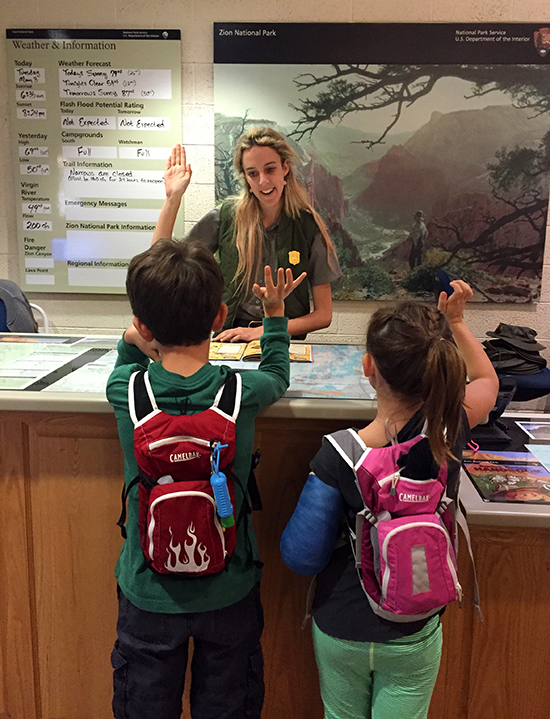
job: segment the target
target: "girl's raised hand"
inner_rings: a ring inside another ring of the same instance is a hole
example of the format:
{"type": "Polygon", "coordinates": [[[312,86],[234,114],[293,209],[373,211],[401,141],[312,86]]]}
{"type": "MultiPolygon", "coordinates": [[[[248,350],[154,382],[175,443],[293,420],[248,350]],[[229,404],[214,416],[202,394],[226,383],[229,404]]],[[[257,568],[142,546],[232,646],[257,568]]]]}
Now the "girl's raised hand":
{"type": "Polygon", "coordinates": [[[171,154],[167,161],[164,176],[166,198],[181,198],[185,192],[190,182],[192,174],[191,165],[187,163],[185,149],[181,144],[177,144],[172,150],[171,154]]]}
{"type": "Polygon", "coordinates": [[[277,274],[277,284],[275,285],[273,281],[271,268],[268,264],[264,269],[264,276],[265,286],[254,284],[252,290],[255,296],[262,300],[265,316],[284,316],[284,299],[306,278],[307,273],[303,272],[298,278],[294,279],[290,267],[286,271],[282,268],[279,268],[277,274]]]}
{"type": "Polygon", "coordinates": [[[453,280],[450,284],[454,291],[449,298],[445,292],[441,292],[438,303],[438,308],[446,317],[449,325],[463,321],[463,312],[467,301],[473,296],[473,292],[470,286],[465,282],[461,280],[453,280]]]}

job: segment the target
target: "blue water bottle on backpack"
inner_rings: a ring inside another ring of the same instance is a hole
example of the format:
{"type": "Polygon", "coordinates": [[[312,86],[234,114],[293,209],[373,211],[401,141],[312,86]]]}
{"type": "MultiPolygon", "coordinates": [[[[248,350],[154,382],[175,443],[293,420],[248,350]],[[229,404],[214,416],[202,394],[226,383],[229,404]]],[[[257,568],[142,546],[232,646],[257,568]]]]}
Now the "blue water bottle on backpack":
{"type": "Polygon", "coordinates": [[[233,526],[235,522],[232,505],[227,485],[227,479],[224,473],[219,470],[220,453],[222,449],[228,446],[215,442],[212,449],[211,460],[211,465],[212,473],[210,478],[218,513],[222,527],[227,528],[233,526]]]}

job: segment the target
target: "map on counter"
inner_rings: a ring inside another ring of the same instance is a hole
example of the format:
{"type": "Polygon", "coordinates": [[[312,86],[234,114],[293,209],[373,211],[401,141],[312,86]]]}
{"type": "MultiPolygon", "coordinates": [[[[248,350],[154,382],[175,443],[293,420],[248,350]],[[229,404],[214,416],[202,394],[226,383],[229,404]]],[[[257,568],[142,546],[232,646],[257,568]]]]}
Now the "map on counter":
{"type": "Polygon", "coordinates": [[[528,451],[532,453],[536,458],[546,469],[550,471],[550,445],[544,444],[526,444],[525,447],[528,451]]]}
{"type": "Polygon", "coordinates": [[[117,350],[111,350],[94,361],[87,364],[62,378],[48,387],[44,388],[43,392],[62,392],[95,393],[105,394],[105,389],[107,381],[114,367],[117,357],[117,350]]]}
{"type": "Polygon", "coordinates": [[[55,371],[66,365],[87,352],[87,347],[59,344],[1,343],[0,348],[0,389],[9,390],[21,390],[26,388],[55,371]]]}
{"type": "MultiPolygon", "coordinates": [[[[376,395],[369,382],[364,376],[362,368],[362,358],[365,352],[364,347],[357,345],[312,345],[312,352],[313,362],[291,362],[290,369],[290,385],[284,396],[295,398],[375,399],[376,395]]],[[[231,359],[230,366],[237,371],[257,369],[260,362],[240,360],[235,362],[231,359]]]]}
{"type": "MultiPolygon", "coordinates": [[[[284,396],[298,398],[375,399],[375,393],[363,374],[361,362],[364,352],[363,347],[352,345],[315,345],[313,349],[314,362],[310,363],[291,363],[291,373],[290,386],[284,396]]],[[[116,350],[111,350],[104,355],[67,375],[42,391],[51,392],[89,392],[104,393],[107,380],[114,366],[117,355],[116,350]]],[[[236,361],[230,360],[230,366],[237,371],[249,371],[258,367],[258,362],[246,362],[242,360],[236,361]]]]}
{"type": "Polygon", "coordinates": [[[315,345],[313,354],[314,360],[312,364],[291,363],[291,377],[290,386],[284,397],[355,399],[373,399],[376,395],[370,384],[363,374],[362,359],[365,352],[364,347],[352,345],[315,345]]]}
{"type": "MultiPolygon", "coordinates": [[[[73,30],[9,29],[7,35],[8,95],[11,117],[18,232],[22,289],[29,291],[98,293],[123,293],[127,268],[131,257],[149,247],[164,195],[163,171],[171,149],[181,138],[181,34],[179,30],[73,30]]],[[[183,222],[180,217],[174,234],[182,235],[183,222]]]]}

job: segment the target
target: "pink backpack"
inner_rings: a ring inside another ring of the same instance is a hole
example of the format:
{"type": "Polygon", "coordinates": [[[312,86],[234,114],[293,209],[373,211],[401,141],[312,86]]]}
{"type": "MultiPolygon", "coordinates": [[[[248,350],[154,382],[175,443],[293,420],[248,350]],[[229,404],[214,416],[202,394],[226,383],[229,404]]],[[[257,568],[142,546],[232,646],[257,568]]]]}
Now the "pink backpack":
{"type": "Polygon", "coordinates": [[[140,474],[123,491],[123,513],[118,523],[124,531],[126,497],[133,486],[138,483],[140,541],[142,549],[149,566],[159,573],[183,576],[202,576],[217,573],[224,569],[234,550],[238,520],[234,518],[236,476],[232,473],[236,436],[236,423],[241,401],[241,376],[229,371],[211,407],[200,413],[189,415],[172,415],[159,410],[146,372],[140,371],[131,375],[129,387],[129,408],[134,427],[134,451],[140,474]],[[226,494],[221,496],[214,481],[222,478],[226,494]]]}
{"type": "Polygon", "coordinates": [[[456,558],[455,503],[446,497],[447,465],[443,462],[436,477],[425,480],[412,480],[401,474],[398,460],[410,452],[413,446],[425,439],[425,435],[421,434],[408,441],[381,448],[368,448],[353,429],[338,431],[326,437],[354,472],[365,508],[356,515],[355,534],[350,530],[360,581],[373,611],[379,616],[395,622],[409,622],[427,618],[437,613],[448,603],[461,598],[462,591],[458,580],[456,558]]]}

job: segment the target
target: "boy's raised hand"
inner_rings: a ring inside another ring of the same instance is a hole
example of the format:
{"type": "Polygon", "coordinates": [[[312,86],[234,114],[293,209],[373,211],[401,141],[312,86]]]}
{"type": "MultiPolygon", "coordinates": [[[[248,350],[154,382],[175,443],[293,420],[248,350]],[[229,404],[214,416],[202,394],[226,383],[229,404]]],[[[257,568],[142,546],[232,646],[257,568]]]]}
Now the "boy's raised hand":
{"type": "Polygon", "coordinates": [[[284,299],[306,278],[307,273],[303,272],[298,278],[294,279],[290,267],[286,271],[282,268],[279,268],[277,274],[277,284],[274,285],[271,268],[268,264],[264,269],[264,278],[265,286],[254,284],[252,290],[255,296],[261,299],[264,308],[264,312],[267,317],[284,316],[284,299]]]}
{"type": "Polygon", "coordinates": [[[190,182],[192,174],[191,165],[187,163],[185,149],[181,144],[177,144],[172,150],[172,152],[166,163],[166,167],[164,175],[165,191],[167,198],[181,198],[185,192],[190,182]]]}
{"type": "Polygon", "coordinates": [[[473,292],[470,286],[465,282],[461,280],[453,280],[450,284],[454,291],[449,297],[446,292],[441,292],[438,303],[438,308],[446,317],[450,326],[463,320],[463,312],[467,301],[473,296],[473,292]]]}
{"type": "MultiPolygon", "coordinates": [[[[279,268],[277,275],[277,285],[273,283],[271,267],[267,265],[264,269],[264,277],[265,287],[255,283],[252,288],[254,295],[261,299],[266,317],[284,316],[284,300],[306,277],[307,273],[303,272],[297,279],[293,278],[291,269],[286,269],[286,276],[283,268],[279,268]]],[[[260,338],[263,332],[263,327],[236,327],[225,330],[216,337],[217,342],[234,342],[238,341],[249,342],[260,338]]]]}

